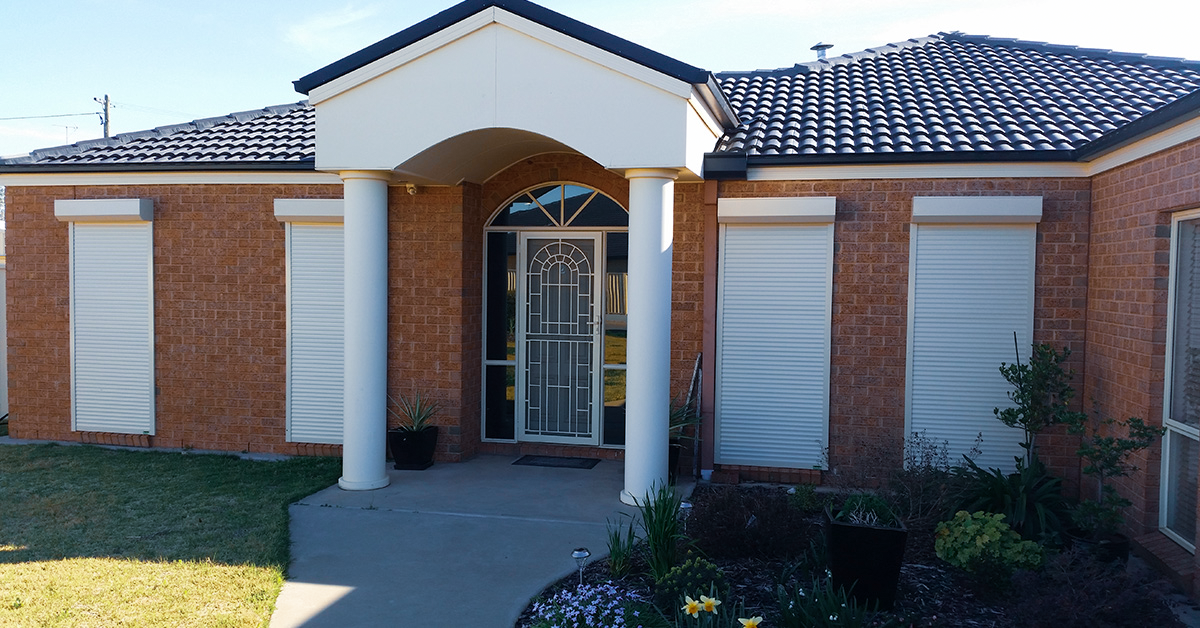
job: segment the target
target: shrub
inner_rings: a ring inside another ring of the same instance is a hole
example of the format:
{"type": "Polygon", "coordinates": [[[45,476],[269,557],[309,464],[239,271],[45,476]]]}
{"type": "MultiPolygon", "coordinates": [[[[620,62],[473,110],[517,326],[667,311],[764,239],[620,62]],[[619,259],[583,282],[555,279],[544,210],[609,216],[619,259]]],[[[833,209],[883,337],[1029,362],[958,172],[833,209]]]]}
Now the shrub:
{"type": "Polygon", "coordinates": [[[801,556],[807,550],[810,539],[819,535],[820,522],[790,504],[791,496],[777,489],[738,487],[712,487],[697,490],[692,496],[693,506],[687,530],[696,547],[709,557],[733,559],[754,558],[780,558],[789,559],[801,556]]]}
{"type": "Polygon", "coordinates": [[[1024,540],[1004,522],[1004,515],[991,513],[959,511],[951,521],[940,523],[937,528],[935,550],[939,558],[954,566],[973,573],[997,570],[1005,578],[1017,569],[1035,569],[1040,566],[1043,556],[1041,547],[1034,542],[1024,540]]]}
{"type": "Polygon", "coordinates": [[[1070,426],[1070,433],[1081,435],[1081,443],[1076,453],[1084,462],[1083,472],[1096,478],[1098,487],[1094,499],[1083,499],[1073,514],[1076,525],[1084,531],[1094,536],[1116,533],[1123,523],[1122,509],[1132,505],[1131,501],[1119,494],[1110,482],[1114,478],[1126,476],[1139,468],[1129,462],[1129,457],[1136,452],[1149,446],[1164,434],[1165,428],[1147,425],[1141,418],[1131,417],[1122,421],[1103,417],[1097,409],[1095,420],[1089,421],[1082,417],[1070,426]],[[1127,436],[1101,435],[1106,430],[1127,436]]]}
{"type": "Polygon", "coordinates": [[[685,596],[698,597],[701,593],[722,599],[728,596],[728,588],[723,573],[715,564],[704,558],[690,555],[687,559],[667,572],[663,579],[655,585],[655,599],[660,608],[667,610],[673,607],[685,596]]]}
{"type": "Polygon", "coordinates": [[[1164,581],[1151,578],[1151,573],[1144,567],[1131,566],[1127,569],[1098,562],[1084,551],[1074,550],[1049,558],[1041,572],[1018,572],[1014,577],[1008,613],[1015,625],[1032,628],[1115,628],[1129,626],[1167,626],[1178,625],[1163,599],[1163,594],[1170,589],[1164,581]]]}
{"type": "Polygon", "coordinates": [[[961,477],[953,474],[948,442],[943,439],[940,443],[922,432],[914,432],[906,439],[904,465],[893,473],[888,482],[886,496],[896,515],[903,520],[910,529],[927,527],[932,530],[934,524],[951,516],[962,498],[965,483],[961,477]]]}
{"type": "Polygon", "coordinates": [[[651,575],[656,582],[660,581],[676,563],[677,544],[685,537],[680,531],[679,508],[682,500],[672,487],[665,484],[656,484],[642,501],[634,500],[640,514],[640,524],[643,530],[646,543],[647,559],[651,575]]]}
{"type": "Polygon", "coordinates": [[[1027,540],[1056,544],[1067,517],[1068,505],[1061,493],[1061,480],[1049,474],[1045,467],[1035,456],[1031,465],[1027,466],[1018,458],[1016,473],[1005,474],[997,468],[983,469],[972,460],[966,459],[967,467],[956,470],[966,483],[964,489],[965,497],[958,508],[971,512],[983,511],[1005,515],[1009,526],[1027,540]]]}
{"type": "Polygon", "coordinates": [[[829,502],[828,496],[818,494],[814,486],[810,484],[801,484],[793,487],[787,491],[787,501],[790,507],[804,513],[820,513],[829,502]]]}

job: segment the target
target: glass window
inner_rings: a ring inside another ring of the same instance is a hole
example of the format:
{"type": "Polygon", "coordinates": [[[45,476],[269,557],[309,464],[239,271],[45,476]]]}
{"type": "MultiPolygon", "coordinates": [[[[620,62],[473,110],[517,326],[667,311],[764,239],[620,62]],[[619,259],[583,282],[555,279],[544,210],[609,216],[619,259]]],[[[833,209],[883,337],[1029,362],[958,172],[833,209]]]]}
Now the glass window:
{"type": "Polygon", "coordinates": [[[1197,244],[1197,228],[1200,224],[1200,218],[1178,222],[1176,235],[1177,241],[1177,251],[1175,281],[1173,352],[1172,351],[1170,414],[1171,420],[1193,427],[1200,426],[1200,306],[1197,302],[1197,294],[1200,290],[1200,248],[1197,244]]]}
{"type": "Polygon", "coordinates": [[[485,371],[486,384],[485,389],[484,437],[490,439],[511,440],[515,438],[515,366],[486,366],[485,371]]]}
{"type": "Polygon", "coordinates": [[[1174,255],[1171,270],[1173,281],[1170,286],[1171,326],[1168,341],[1169,361],[1167,365],[1165,403],[1167,412],[1164,424],[1168,431],[1164,441],[1163,477],[1165,498],[1160,510],[1160,525],[1188,547],[1193,548],[1197,524],[1196,517],[1198,482],[1200,474],[1200,444],[1198,440],[1200,423],[1200,307],[1197,303],[1197,296],[1200,292],[1200,243],[1197,239],[1200,216],[1187,219],[1175,219],[1173,234],[1174,255]]]}
{"type": "Polygon", "coordinates": [[[1170,530],[1185,540],[1190,541],[1195,538],[1197,497],[1200,453],[1200,446],[1197,441],[1182,434],[1173,431],[1168,433],[1166,445],[1169,472],[1167,479],[1167,500],[1164,525],[1170,530]]]}
{"type": "Polygon", "coordinates": [[[541,187],[521,194],[500,211],[492,221],[490,226],[549,227],[628,227],[628,214],[624,208],[608,197],[592,189],[576,185],[567,184],[541,187]]]}
{"type": "Polygon", "coordinates": [[[605,364],[626,364],[626,309],[628,289],[628,233],[607,233],[606,238],[605,330],[605,355],[604,360],[605,364]]]}
{"type": "Polygon", "coordinates": [[[516,298],[516,232],[488,232],[487,237],[487,283],[486,306],[487,316],[485,334],[486,360],[515,360],[516,298]]]}
{"type": "Polygon", "coordinates": [[[603,424],[602,428],[603,444],[620,446],[625,444],[626,374],[625,369],[604,369],[604,387],[603,424]]]}

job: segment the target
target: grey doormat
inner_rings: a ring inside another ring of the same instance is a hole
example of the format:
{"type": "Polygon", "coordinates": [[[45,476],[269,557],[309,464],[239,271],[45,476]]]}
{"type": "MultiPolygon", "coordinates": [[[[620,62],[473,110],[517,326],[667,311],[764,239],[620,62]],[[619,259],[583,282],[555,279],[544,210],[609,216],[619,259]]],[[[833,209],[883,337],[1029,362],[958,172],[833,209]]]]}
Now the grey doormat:
{"type": "Polygon", "coordinates": [[[591,469],[597,465],[601,460],[593,458],[565,457],[526,455],[511,463],[515,465],[583,469],[591,469]]]}

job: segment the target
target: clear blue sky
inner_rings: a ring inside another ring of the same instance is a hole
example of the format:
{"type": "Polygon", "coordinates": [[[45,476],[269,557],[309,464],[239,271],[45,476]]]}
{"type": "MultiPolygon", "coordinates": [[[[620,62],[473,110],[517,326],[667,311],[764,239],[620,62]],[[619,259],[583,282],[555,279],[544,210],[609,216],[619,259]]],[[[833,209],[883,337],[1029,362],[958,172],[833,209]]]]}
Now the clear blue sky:
{"type": "MultiPolygon", "coordinates": [[[[455,4],[449,0],[0,0],[0,118],[98,112],[94,98],[109,94],[116,105],[112,117],[114,134],[301,100],[291,81],[455,4]]],[[[1194,0],[1077,1],[1053,0],[613,0],[542,0],[542,5],[691,64],[715,71],[781,67],[815,58],[809,47],[820,41],[836,44],[829,54],[848,53],[894,41],[951,30],[1200,60],[1200,39],[1195,33],[1200,4],[1194,0]]],[[[0,156],[102,136],[98,115],[26,120],[0,120],[0,156]]]]}

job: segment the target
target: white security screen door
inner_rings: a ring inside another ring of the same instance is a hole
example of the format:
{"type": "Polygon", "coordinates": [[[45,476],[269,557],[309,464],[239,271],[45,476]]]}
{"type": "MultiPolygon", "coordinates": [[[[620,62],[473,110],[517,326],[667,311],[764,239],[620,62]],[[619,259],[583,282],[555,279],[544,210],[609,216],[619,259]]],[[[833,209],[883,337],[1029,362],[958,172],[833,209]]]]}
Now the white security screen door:
{"type": "Polygon", "coordinates": [[[519,265],[521,286],[518,319],[518,390],[523,391],[518,397],[518,412],[523,440],[562,443],[597,444],[597,384],[600,342],[600,290],[598,259],[601,235],[590,233],[559,237],[535,233],[521,233],[519,265]]]}

